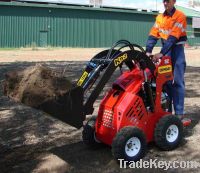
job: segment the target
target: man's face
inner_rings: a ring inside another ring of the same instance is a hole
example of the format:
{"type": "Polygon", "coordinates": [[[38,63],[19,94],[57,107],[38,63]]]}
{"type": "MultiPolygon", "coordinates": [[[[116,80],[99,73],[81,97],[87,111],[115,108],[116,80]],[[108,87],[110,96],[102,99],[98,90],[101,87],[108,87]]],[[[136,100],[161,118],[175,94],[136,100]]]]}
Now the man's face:
{"type": "Polygon", "coordinates": [[[170,12],[173,8],[176,1],[177,0],[163,0],[164,7],[166,11],[170,12]]]}

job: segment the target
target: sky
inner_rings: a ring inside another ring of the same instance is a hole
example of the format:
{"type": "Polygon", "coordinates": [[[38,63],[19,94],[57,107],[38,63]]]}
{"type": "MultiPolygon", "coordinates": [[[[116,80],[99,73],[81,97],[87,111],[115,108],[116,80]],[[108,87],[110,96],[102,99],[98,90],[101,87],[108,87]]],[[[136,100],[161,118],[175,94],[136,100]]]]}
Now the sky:
{"type": "MultiPolygon", "coordinates": [[[[104,4],[107,5],[107,4],[110,5],[118,3],[117,5],[127,6],[128,7],[135,8],[148,9],[157,10],[161,11],[164,10],[162,0],[104,0],[104,4]]],[[[182,5],[187,6],[188,4],[188,0],[177,0],[177,5],[182,5]]]]}
{"type": "MultiPolygon", "coordinates": [[[[109,6],[124,7],[140,9],[154,10],[162,12],[163,11],[164,11],[163,3],[161,2],[164,0],[102,0],[104,6],[109,6]]],[[[35,0],[33,1],[39,1],[56,2],[64,3],[79,4],[87,4],[89,5],[90,0],[35,0]]],[[[177,0],[176,4],[181,6],[188,7],[189,1],[190,0],[177,0]]],[[[196,8],[196,10],[200,11],[200,7],[198,8],[196,8]]],[[[200,0],[195,0],[198,1],[200,2],[200,0]]],[[[30,1],[29,0],[25,0],[28,1],[30,1]]],[[[22,1],[24,0],[20,0],[22,1]]],[[[32,2],[33,0],[31,0],[32,2]]]]}
{"type": "MultiPolygon", "coordinates": [[[[103,5],[112,6],[117,6],[126,7],[135,8],[148,9],[157,10],[161,11],[164,10],[162,2],[162,0],[103,0],[103,5]]],[[[59,1],[71,3],[89,4],[89,0],[57,0],[59,1]]],[[[187,6],[189,1],[190,0],[177,0],[177,5],[187,6]]]]}

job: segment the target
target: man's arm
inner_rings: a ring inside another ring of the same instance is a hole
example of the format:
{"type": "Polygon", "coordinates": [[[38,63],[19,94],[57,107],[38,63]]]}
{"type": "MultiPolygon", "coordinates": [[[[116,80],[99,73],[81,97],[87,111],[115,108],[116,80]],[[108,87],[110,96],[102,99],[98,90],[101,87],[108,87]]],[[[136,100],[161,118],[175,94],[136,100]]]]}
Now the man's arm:
{"type": "Polygon", "coordinates": [[[146,52],[149,54],[151,54],[153,49],[157,42],[159,38],[159,25],[158,18],[157,16],[154,26],[151,28],[148,39],[146,43],[146,52]]]}
{"type": "Polygon", "coordinates": [[[182,16],[180,16],[174,24],[174,25],[168,38],[160,52],[163,55],[165,55],[178,40],[182,34],[186,31],[187,21],[186,23],[186,18],[183,14],[182,16]]]}
{"type": "Polygon", "coordinates": [[[153,36],[151,34],[148,38],[146,45],[146,52],[151,54],[153,49],[156,44],[158,40],[159,39],[153,36]]]}

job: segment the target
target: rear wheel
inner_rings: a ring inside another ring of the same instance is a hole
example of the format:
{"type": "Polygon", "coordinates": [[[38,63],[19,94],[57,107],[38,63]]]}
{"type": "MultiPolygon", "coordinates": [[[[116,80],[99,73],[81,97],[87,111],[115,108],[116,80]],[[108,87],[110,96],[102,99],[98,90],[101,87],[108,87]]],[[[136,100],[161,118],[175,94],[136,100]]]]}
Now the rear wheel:
{"type": "Polygon", "coordinates": [[[101,142],[97,140],[95,134],[95,127],[96,117],[94,116],[92,117],[91,117],[83,128],[82,135],[83,142],[87,145],[93,147],[98,146],[100,143],[101,142]]]}
{"type": "Polygon", "coordinates": [[[127,161],[136,161],[144,157],[146,153],[147,147],[146,139],[144,134],[143,131],[136,127],[124,127],[118,132],[116,136],[113,140],[112,147],[112,153],[116,160],[117,159],[123,159],[127,161]]]}
{"type": "Polygon", "coordinates": [[[177,117],[173,115],[167,115],[169,116],[165,116],[160,119],[156,126],[154,136],[156,145],[162,149],[165,150],[172,150],[176,148],[181,142],[183,138],[183,125],[180,119],[177,117]]]}

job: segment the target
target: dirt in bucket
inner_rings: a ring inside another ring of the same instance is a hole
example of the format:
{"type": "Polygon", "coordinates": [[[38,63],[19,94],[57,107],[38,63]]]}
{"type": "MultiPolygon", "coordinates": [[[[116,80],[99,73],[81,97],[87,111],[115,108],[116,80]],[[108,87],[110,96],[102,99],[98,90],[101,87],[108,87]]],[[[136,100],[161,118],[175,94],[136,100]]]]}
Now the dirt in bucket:
{"type": "Polygon", "coordinates": [[[23,70],[17,70],[9,72],[5,75],[5,79],[3,85],[3,89],[4,95],[5,95],[15,100],[15,101],[24,103],[26,105],[36,108],[40,108],[40,104],[41,105],[52,100],[54,100],[68,92],[68,90],[72,88],[72,83],[67,78],[62,76],[62,74],[48,67],[38,64],[39,65],[29,67],[23,70]]]}

